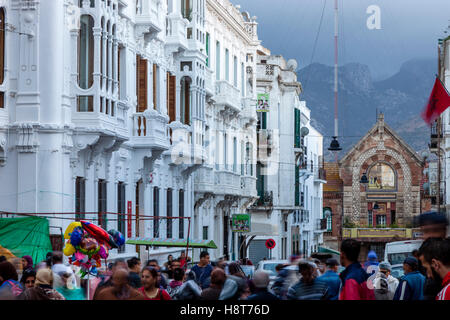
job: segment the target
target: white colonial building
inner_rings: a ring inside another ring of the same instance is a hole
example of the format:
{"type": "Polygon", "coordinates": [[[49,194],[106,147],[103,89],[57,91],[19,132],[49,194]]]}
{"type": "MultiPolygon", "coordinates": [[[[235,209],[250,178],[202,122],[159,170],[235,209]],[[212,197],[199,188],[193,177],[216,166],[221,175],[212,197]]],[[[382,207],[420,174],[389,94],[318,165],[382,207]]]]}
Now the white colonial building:
{"type": "MultiPolygon", "coordinates": [[[[296,63],[268,53],[258,40],[256,19],[225,0],[0,0],[0,181],[0,211],[11,213],[35,213],[50,217],[51,232],[56,239],[74,219],[91,219],[108,230],[117,229],[128,237],[214,240],[219,249],[209,251],[213,259],[224,255],[234,260],[258,251],[258,244],[268,238],[274,238],[278,244],[272,252],[273,257],[284,257],[320,242],[315,223],[321,213],[321,179],[303,176],[298,164],[303,145],[300,141],[301,126],[309,128],[310,136],[304,139],[315,171],[319,167],[322,151],[321,136],[309,124],[309,111],[297,98],[302,89],[295,75],[296,63]],[[252,219],[252,232],[246,235],[231,232],[231,215],[250,212],[252,219]],[[259,93],[269,93],[270,112],[255,112],[259,93]],[[299,225],[293,217],[301,210],[309,211],[310,227],[299,225]],[[295,245],[294,238],[307,240],[307,244],[295,245]],[[306,194],[303,207],[300,200],[302,191],[306,194]]],[[[144,261],[148,258],[146,248],[127,245],[110,253],[111,259],[140,255],[144,261]]],[[[163,263],[169,253],[177,256],[182,249],[151,248],[151,256],[163,263]]]]}
{"type": "MultiPolygon", "coordinates": [[[[148,219],[149,216],[190,217],[194,206],[192,173],[204,160],[206,55],[204,50],[206,41],[205,22],[206,1],[173,0],[165,1],[71,0],[47,1],[2,1],[1,18],[1,72],[0,144],[1,156],[0,179],[5,182],[0,188],[1,211],[20,213],[52,213],[51,226],[65,228],[75,216],[56,213],[76,213],[77,218],[90,218],[107,229],[117,229],[126,235],[171,238],[187,238],[188,224],[185,220],[148,219]],[[133,222],[128,226],[125,214],[130,206],[133,222]]],[[[136,255],[137,247],[128,245],[112,257],[136,255]]],[[[171,250],[153,250],[153,253],[166,256],[171,250]]]]}
{"type": "Polygon", "coordinates": [[[248,252],[251,260],[256,261],[267,258],[287,259],[290,255],[304,253],[308,255],[322,243],[321,229],[317,219],[321,218],[322,206],[322,185],[325,181],[322,173],[319,169],[322,157],[322,135],[312,127],[310,121],[310,111],[299,98],[302,88],[296,74],[297,64],[295,60],[286,61],[280,56],[271,55],[269,50],[259,46],[257,61],[257,86],[258,98],[265,94],[269,100],[267,112],[258,112],[258,156],[256,168],[258,199],[249,210],[252,218],[252,229],[248,252]],[[265,245],[266,239],[273,239],[278,244],[270,252],[265,245]]]}

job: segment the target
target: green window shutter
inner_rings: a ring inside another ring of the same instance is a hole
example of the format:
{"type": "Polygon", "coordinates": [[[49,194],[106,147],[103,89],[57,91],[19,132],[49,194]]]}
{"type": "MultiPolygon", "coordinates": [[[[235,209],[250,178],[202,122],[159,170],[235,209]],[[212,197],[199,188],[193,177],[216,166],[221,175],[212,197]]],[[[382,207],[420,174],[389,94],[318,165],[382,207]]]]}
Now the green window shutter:
{"type": "Polygon", "coordinates": [[[300,148],[300,111],[301,110],[295,109],[294,108],[295,112],[295,146],[296,148],[300,148]]]}

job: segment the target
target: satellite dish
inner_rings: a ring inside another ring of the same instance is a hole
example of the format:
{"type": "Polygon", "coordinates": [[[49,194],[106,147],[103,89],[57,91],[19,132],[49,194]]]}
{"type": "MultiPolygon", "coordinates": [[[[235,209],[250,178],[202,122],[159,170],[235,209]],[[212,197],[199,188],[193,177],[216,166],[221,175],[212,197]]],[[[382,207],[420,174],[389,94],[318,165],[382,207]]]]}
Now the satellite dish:
{"type": "Polygon", "coordinates": [[[306,127],[302,127],[301,130],[301,136],[307,136],[309,133],[309,129],[306,127]]]}

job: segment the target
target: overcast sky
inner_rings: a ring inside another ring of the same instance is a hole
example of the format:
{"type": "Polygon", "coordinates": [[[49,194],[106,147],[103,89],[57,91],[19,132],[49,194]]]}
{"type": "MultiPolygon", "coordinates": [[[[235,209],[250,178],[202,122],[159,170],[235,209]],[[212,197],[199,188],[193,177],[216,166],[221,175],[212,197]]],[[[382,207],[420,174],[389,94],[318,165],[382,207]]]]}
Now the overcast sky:
{"type": "MultiPolygon", "coordinates": [[[[430,58],[437,59],[437,48],[438,38],[442,38],[449,24],[450,14],[450,0],[339,0],[340,20],[340,40],[339,53],[340,65],[350,62],[357,62],[369,65],[373,76],[377,78],[387,77],[397,72],[403,62],[415,58],[430,58]],[[371,30],[367,28],[366,22],[370,15],[365,12],[370,5],[378,5],[381,10],[381,30],[371,30]]],[[[230,0],[232,3],[241,5],[241,10],[249,12],[251,16],[257,16],[259,25],[259,36],[264,46],[271,50],[273,54],[281,54],[287,58],[296,58],[301,68],[310,64],[323,6],[326,1],[323,23],[321,28],[313,61],[330,65],[334,64],[334,0],[230,0]]]]}

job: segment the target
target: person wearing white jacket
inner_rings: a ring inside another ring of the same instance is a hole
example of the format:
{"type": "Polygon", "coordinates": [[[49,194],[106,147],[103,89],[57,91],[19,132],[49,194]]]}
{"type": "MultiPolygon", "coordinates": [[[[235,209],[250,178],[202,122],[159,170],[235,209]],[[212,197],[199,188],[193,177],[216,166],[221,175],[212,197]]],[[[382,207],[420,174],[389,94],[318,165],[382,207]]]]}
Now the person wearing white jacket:
{"type": "Polygon", "coordinates": [[[375,300],[393,300],[394,295],[398,285],[399,285],[399,281],[391,275],[391,266],[389,262],[381,262],[378,267],[379,269],[377,273],[373,282],[374,288],[375,300]]]}

